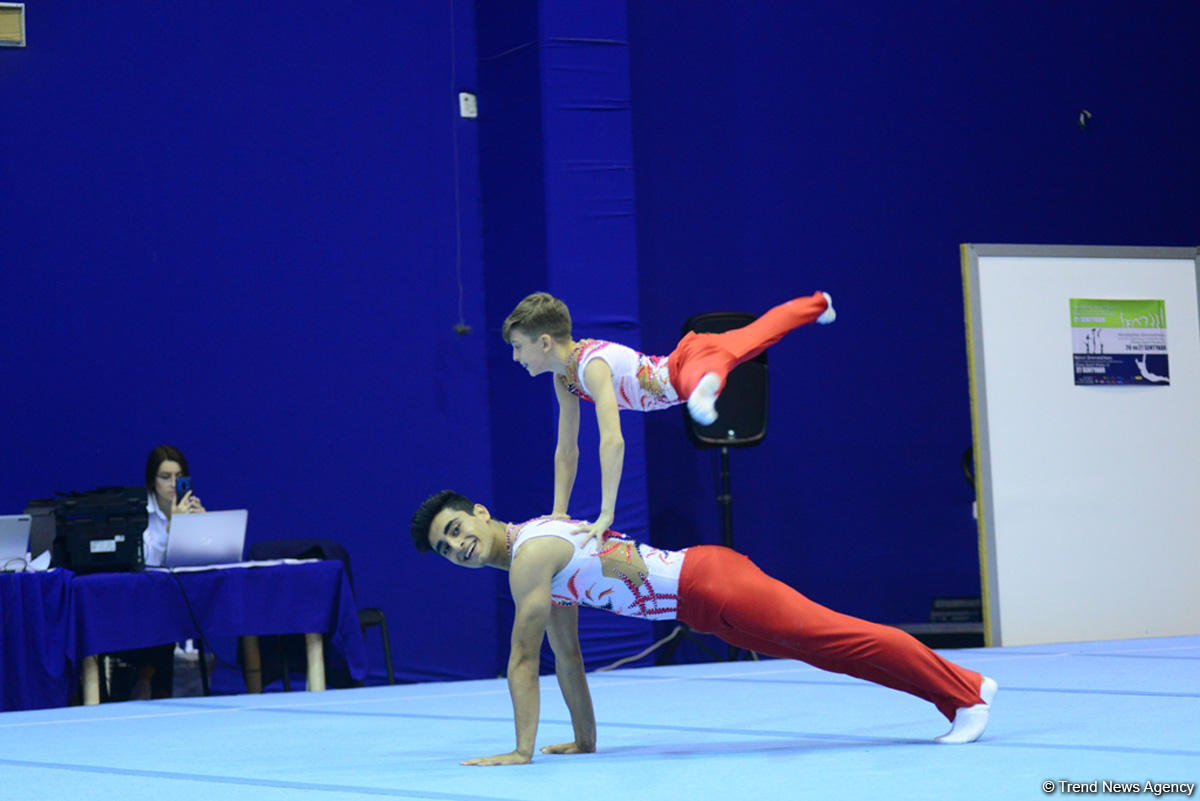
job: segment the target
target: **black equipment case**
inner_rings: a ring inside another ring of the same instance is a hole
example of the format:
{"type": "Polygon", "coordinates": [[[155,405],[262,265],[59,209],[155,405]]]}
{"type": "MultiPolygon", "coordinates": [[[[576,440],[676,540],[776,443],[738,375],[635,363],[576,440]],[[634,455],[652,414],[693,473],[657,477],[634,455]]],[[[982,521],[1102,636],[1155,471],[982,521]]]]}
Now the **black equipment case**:
{"type": "Polygon", "coordinates": [[[51,565],[65,567],[77,573],[138,571],[144,566],[143,535],[148,523],[147,490],[140,486],[127,487],[105,487],[88,492],[59,494],[54,500],[55,529],[51,565]]]}

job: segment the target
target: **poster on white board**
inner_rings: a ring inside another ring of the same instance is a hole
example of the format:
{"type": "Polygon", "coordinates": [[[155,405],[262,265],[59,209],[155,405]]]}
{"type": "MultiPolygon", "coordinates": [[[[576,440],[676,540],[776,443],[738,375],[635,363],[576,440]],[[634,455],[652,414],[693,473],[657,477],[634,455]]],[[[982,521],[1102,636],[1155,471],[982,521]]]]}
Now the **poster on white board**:
{"type": "Polygon", "coordinates": [[[1070,298],[1070,307],[1075,385],[1147,385],[1168,386],[1170,381],[1165,300],[1080,299],[1070,298]]]}

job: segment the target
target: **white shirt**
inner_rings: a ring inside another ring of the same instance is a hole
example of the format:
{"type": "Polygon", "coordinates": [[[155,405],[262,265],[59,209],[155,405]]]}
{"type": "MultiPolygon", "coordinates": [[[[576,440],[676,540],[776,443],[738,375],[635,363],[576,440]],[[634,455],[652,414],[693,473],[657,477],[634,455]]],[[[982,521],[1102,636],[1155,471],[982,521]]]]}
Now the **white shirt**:
{"type": "Polygon", "coordinates": [[[161,510],[155,492],[148,492],[148,499],[146,507],[148,515],[148,525],[143,534],[144,552],[144,564],[150,566],[160,566],[164,563],[167,546],[169,520],[165,513],[161,510]]]}
{"type": "Polygon", "coordinates": [[[679,579],[686,551],[670,551],[638,543],[621,535],[608,537],[602,549],[594,539],[580,547],[586,532],[575,532],[582,525],[579,521],[543,517],[511,526],[513,559],[526,542],[537,537],[552,536],[568,541],[576,550],[566,566],[553,576],[551,584],[552,601],[559,606],[582,605],[606,610],[625,616],[667,620],[676,618],[679,579]]]}
{"type": "Polygon", "coordinates": [[[607,364],[610,370],[618,408],[648,411],[666,408],[682,402],[669,378],[668,356],[648,356],[618,343],[594,339],[579,340],[567,359],[565,374],[559,379],[569,392],[590,401],[594,401],[594,392],[586,386],[585,375],[587,366],[592,359],[599,359],[607,364]]]}

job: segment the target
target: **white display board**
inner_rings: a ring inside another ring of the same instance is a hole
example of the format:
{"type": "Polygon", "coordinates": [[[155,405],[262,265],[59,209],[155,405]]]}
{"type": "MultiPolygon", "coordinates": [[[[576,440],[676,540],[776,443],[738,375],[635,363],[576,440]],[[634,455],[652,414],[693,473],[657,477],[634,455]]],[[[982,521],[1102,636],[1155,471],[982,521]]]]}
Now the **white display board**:
{"type": "Polygon", "coordinates": [[[1196,248],[1129,248],[968,244],[961,247],[973,421],[985,633],[989,646],[1199,634],[1200,621],[1200,266],[1196,248]],[[1071,299],[1163,300],[1170,381],[1107,385],[1076,385],[1071,299]]]}

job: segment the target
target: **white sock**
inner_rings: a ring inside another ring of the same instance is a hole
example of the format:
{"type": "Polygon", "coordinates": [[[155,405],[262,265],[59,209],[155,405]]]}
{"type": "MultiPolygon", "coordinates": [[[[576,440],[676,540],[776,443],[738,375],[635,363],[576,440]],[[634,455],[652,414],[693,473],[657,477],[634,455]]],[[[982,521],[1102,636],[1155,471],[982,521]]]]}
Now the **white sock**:
{"type": "Polygon", "coordinates": [[[956,712],[952,727],[946,734],[936,738],[936,742],[946,744],[957,744],[973,742],[981,736],[988,723],[991,704],[998,690],[998,684],[992,679],[985,676],[981,682],[980,695],[983,702],[969,707],[959,708],[956,712]]]}
{"type": "Polygon", "coordinates": [[[836,312],[834,308],[831,295],[825,292],[822,292],[827,302],[827,309],[814,321],[818,324],[826,325],[832,323],[836,320],[836,312]]]}
{"type": "Polygon", "coordinates": [[[702,425],[710,425],[716,421],[718,415],[715,409],[715,404],[720,384],[720,376],[714,372],[709,372],[704,375],[688,397],[687,404],[690,416],[698,423],[702,425]]]}

